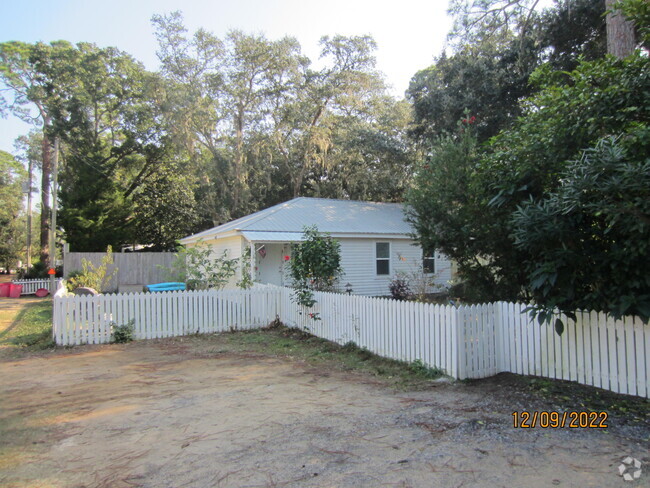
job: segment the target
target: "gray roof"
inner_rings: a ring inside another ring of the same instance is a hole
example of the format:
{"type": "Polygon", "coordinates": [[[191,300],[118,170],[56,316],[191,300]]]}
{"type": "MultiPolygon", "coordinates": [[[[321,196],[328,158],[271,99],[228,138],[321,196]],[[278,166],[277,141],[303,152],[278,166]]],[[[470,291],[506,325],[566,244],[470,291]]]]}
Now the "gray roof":
{"type": "Polygon", "coordinates": [[[241,232],[245,239],[252,242],[299,242],[304,240],[304,236],[302,232],[290,232],[268,231],[250,231],[246,230],[241,232]]]}
{"type": "Polygon", "coordinates": [[[186,237],[180,241],[201,238],[211,238],[230,231],[239,231],[262,232],[302,233],[304,227],[315,225],[319,231],[335,235],[346,234],[401,235],[408,237],[414,230],[404,219],[404,208],[402,204],[299,197],[191,236],[186,237]]]}

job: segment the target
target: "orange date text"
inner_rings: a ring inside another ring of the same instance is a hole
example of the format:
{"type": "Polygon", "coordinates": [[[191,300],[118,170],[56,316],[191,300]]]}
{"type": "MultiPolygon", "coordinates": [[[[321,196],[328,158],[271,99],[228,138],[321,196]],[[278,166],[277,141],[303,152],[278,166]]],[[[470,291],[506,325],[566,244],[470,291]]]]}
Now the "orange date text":
{"type": "Polygon", "coordinates": [[[514,428],[601,428],[607,428],[608,413],[603,411],[599,412],[593,411],[569,411],[565,412],[551,411],[522,411],[512,413],[514,428]]]}

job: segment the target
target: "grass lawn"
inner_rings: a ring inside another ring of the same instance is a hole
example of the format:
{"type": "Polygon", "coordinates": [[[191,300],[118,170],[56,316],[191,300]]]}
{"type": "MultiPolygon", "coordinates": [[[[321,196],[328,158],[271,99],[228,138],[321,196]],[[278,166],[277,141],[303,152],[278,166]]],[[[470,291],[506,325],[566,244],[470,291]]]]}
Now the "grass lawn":
{"type": "Polygon", "coordinates": [[[6,327],[0,328],[0,355],[4,356],[13,354],[19,351],[37,351],[54,347],[54,343],[52,339],[52,300],[40,300],[22,305],[16,313],[15,309],[0,309],[0,323],[5,323],[6,327]]]}
{"type": "MultiPolygon", "coordinates": [[[[200,340],[214,341],[207,353],[231,353],[256,354],[286,357],[308,362],[325,370],[331,368],[346,371],[358,371],[372,376],[399,389],[416,389],[428,385],[433,380],[444,376],[444,371],[428,367],[419,361],[409,363],[380,357],[351,343],[341,346],[337,344],[311,335],[302,331],[281,326],[277,326],[268,329],[251,331],[243,331],[207,336],[200,340]]],[[[202,336],[191,336],[192,340],[202,336]]]]}

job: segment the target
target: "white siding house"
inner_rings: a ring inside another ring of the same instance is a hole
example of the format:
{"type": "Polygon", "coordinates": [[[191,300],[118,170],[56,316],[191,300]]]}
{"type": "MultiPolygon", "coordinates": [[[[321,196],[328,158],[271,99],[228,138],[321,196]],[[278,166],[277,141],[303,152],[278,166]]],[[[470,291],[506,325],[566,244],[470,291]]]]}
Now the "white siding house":
{"type": "Polygon", "coordinates": [[[452,264],[447,257],[437,252],[425,258],[421,249],[411,238],[412,228],[404,219],[403,205],[397,204],[299,197],[180,240],[184,246],[211,246],[215,255],[221,255],[225,249],[229,258],[239,258],[242,265],[227,287],[233,287],[241,278],[242,267],[248,267],[254,281],[280,285],[290,285],[287,269],[287,261],[291,255],[291,244],[301,241],[304,227],[315,225],[320,232],[329,234],[340,242],[342,266],[344,271],[338,286],[342,291],[350,284],[354,294],[376,296],[389,295],[389,282],[401,272],[410,275],[412,282],[427,281],[434,284],[426,288],[429,293],[448,286],[452,276],[452,264]]]}

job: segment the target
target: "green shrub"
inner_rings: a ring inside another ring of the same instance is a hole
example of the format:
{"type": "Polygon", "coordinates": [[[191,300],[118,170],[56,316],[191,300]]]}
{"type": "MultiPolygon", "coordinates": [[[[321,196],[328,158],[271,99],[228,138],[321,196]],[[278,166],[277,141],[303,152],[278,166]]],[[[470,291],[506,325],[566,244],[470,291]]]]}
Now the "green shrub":
{"type": "Polygon", "coordinates": [[[412,294],[407,280],[403,277],[394,277],[389,285],[390,292],[393,299],[400,300],[407,300],[411,298],[412,294]]]}
{"type": "Polygon", "coordinates": [[[80,287],[85,287],[94,289],[99,292],[108,291],[108,286],[118,271],[115,267],[109,274],[108,268],[113,265],[112,247],[108,245],[106,254],[102,259],[100,265],[96,267],[88,260],[82,258],[82,271],[77,270],[70,273],[67,280],[67,286],[70,291],[80,287]]]}
{"type": "Polygon", "coordinates": [[[410,362],[409,368],[412,373],[419,377],[429,379],[434,379],[444,375],[444,371],[438,368],[434,368],[427,366],[421,359],[417,359],[411,363],[410,362]]]}
{"type": "MultiPolygon", "coordinates": [[[[303,233],[304,241],[292,245],[292,257],[286,256],[285,261],[290,259],[289,268],[294,291],[291,299],[301,307],[312,308],[316,303],[313,291],[329,291],[333,290],[342,272],[340,249],[340,243],[327,234],[320,234],[316,226],[304,227],[303,233]]],[[[313,312],[308,314],[312,320],[320,320],[319,314],[313,312]]]]}
{"type": "Polygon", "coordinates": [[[72,292],[75,288],[79,287],[78,283],[83,279],[83,272],[80,270],[75,270],[70,272],[66,281],[66,287],[69,292],[72,292]]]}
{"type": "Polygon", "coordinates": [[[127,324],[119,325],[111,321],[111,327],[112,335],[111,333],[112,342],[117,343],[127,343],[133,341],[135,337],[134,338],[135,319],[130,319],[127,324]]]}
{"type": "MultiPolygon", "coordinates": [[[[238,259],[228,259],[228,250],[224,250],[221,256],[216,256],[210,246],[199,241],[195,246],[180,249],[169,268],[158,266],[164,273],[167,280],[186,283],[188,290],[222,289],[237,272],[238,259]]],[[[238,285],[243,288],[248,287],[250,283],[244,277],[238,285]]]]}

